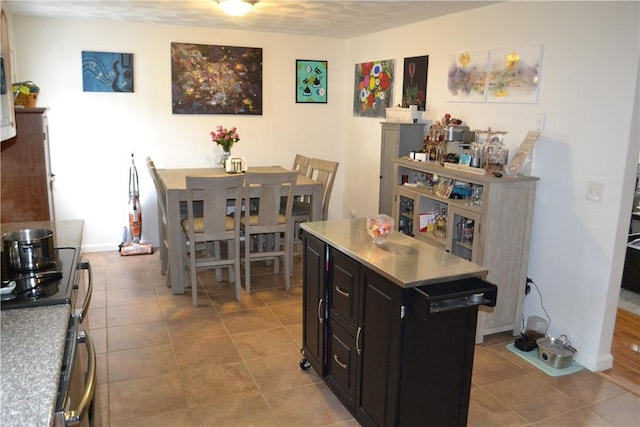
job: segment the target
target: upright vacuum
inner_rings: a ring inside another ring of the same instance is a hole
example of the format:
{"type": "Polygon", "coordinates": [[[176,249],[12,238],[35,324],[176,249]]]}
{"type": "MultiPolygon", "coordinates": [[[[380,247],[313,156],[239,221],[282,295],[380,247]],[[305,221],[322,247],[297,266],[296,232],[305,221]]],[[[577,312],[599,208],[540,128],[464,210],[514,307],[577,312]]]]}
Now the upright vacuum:
{"type": "Polygon", "coordinates": [[[126,229],[123,237],[123,241],[120,245],[120,254],[123,256],[149,254],[153,254],[153,246],[149,244],[144,244],[140,243],[142,231],[142,216],[141,207],[139,199],[139,188],[137,171],[134,160],[134,155],[132,152],[131,159],[131,164],[129,172],[129,233],[126,229]]]}

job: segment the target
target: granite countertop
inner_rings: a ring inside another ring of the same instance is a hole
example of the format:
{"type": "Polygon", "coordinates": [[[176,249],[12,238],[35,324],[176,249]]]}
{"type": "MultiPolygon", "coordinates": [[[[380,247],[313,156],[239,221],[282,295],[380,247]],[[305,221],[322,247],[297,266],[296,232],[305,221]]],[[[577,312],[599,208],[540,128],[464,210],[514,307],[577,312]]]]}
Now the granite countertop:
{"type": "MultiPolygon", "coordinates": [[[[32,426],[53,426],[53,414],[55,407],[67,331],[71,313],[71,305],[55,305],[50,306],[4,310],[0,311],[0,388],[1,392],[0,425],[5,426],[27,425],[32,426]]],[[[84,220],[68,220],[67,221],[15,223],[0,224],[1,233],[27,228],[45,228],[54,231],[55,247],[74,247],[80,250],[82,243],[84,220]]]]}
{"type": "Polygon", "coordinates": [[[27,425],[32,426],[49,426],[53,424],[53,416],[65,342],[70,316],[70,305],[59,305],[55,306],[28,308],[2,311],[0,319],[0,343],[2,363],[0,369],[0,388],[2,392],[0,425],[7,426],[27,425]]]}
{"type": "Polygon", "coordinates": [[[308,232],[353,258],[397,285],[404,288],[409,288],[446,281],[485,276],[489,272],[486,268],[463,259],[396,231],[391,234],[385,244],[379,246],[374,243],[367,233],[365,217],[356,219],[302,223],[301,227],[308,232]]]}

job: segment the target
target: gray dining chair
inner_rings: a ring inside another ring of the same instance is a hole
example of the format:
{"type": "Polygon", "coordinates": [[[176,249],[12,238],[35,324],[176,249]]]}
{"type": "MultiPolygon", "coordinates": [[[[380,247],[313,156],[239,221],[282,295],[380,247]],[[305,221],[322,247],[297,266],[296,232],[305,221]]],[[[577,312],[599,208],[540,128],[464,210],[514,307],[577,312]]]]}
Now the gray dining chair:
{"type": "Polygon", "coordinates": [[[241,300],[240,247],[240,219],[242,214],[243,174],[223,176],[201,177],[186,176],[187,190],[187,218],[182,221],[182,250],[185,255],[184,259],[190,275],[193,305],[197,305],[198,288],[197,283],[197,271],[207,269],[214,269],[218,270],[222,267],[228,267],[228,281],[235,284],[235,295],[237,300],[241,300]],[[195,216],[194,206],[198,200],[202,202],[202,216],[195,216]],[[227,242],[226,254],[222,254],[220,247],[221,242],[227,242]],[[233,200],[233,212],[228,215],[228,204],[229,200],[233,200]]]}
{"type": "Polygon", "coordinates": [[[248,295],[251,291],[251,262],[258,260],[273,260],[274,275],[279,273],[279,262],[281,258],[284,269],[285,290],[289,290],[292,262],[291,237],[293,233],[293,225],[291,218],[294,190],[298,174],[295,170],[286,172],[249,172],[245,173],[244,192],[245,206],[251,206],[251,209],[246,209],[241,221],[240,227],[244,237],[245,246],[244,257],[245,288],[248,295]],[[280,211],[281,202],[284,198],[284,212],[280,211]]]}
{"type": "Polygon", "coordinates": [[[166,275],[168,283],[170,283],[170,279],[168,263],[168,251],[167,228],[167,213],[166,194],[163,188],[154,163],[150,157],[146,158],[147,167],[155,187],[157,195],[159,230],[159,253],[161,264],[161,274],[166,275]]]}

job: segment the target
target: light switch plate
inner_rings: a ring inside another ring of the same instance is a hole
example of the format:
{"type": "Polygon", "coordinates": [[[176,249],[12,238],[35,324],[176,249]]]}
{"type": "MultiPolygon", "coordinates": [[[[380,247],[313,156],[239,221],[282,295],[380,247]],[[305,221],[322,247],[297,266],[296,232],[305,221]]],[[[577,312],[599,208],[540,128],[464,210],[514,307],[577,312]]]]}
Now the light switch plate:
{"type": "Polygon", "coordinates": [[[588,180],[587,185],[585,199],[597,202],[602,202],[603,193],[604,189],[604,184],[599,182],[589,181],[588,180]]]}

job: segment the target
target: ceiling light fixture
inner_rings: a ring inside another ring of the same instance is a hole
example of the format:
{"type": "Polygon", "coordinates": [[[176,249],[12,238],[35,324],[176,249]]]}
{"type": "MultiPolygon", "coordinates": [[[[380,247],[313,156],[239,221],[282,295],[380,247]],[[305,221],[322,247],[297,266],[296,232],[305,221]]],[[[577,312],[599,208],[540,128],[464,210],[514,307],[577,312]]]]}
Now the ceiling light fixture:
{"type": "Polygon", "coordinates": [[[234,16],[242,16],[248,13],[253,7],[256,1],[236,0],[218,0],[218,4],[223,11],[229,15],[234,16]]]}

